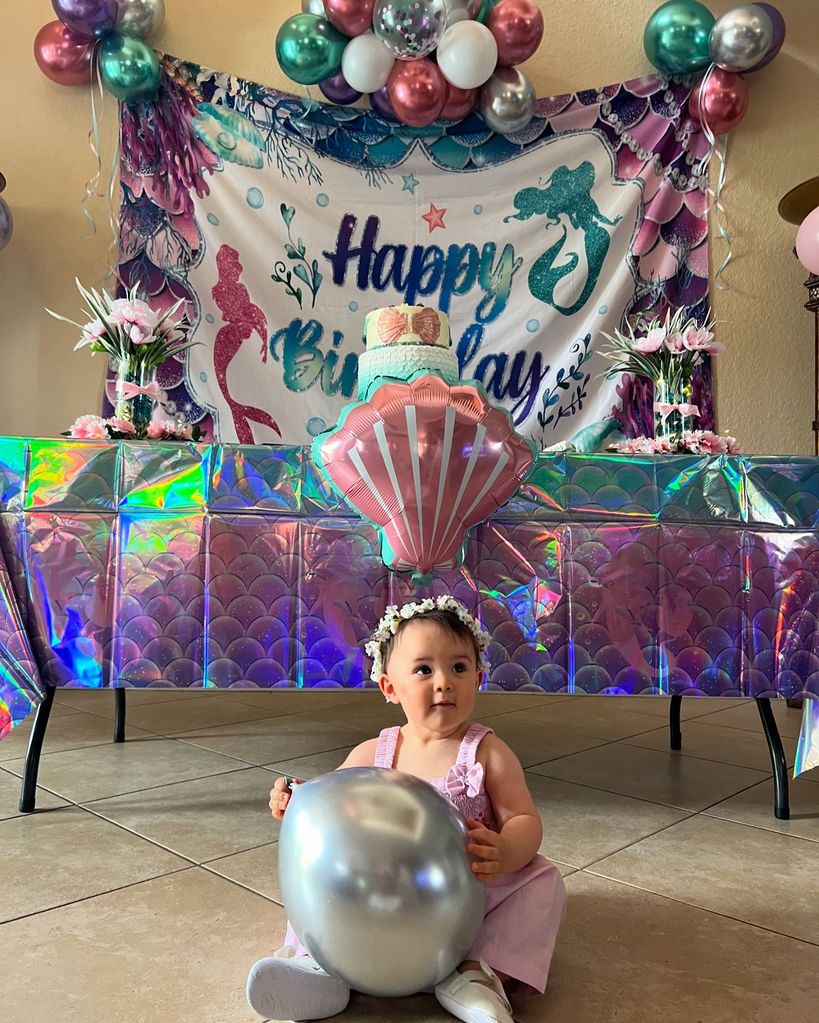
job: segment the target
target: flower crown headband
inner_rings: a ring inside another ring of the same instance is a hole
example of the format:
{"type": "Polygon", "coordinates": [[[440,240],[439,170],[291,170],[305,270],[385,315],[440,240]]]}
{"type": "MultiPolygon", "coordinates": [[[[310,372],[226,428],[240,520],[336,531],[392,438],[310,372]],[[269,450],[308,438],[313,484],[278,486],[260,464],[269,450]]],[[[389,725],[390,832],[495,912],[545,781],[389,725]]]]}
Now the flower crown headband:
{"type": "Polygon", "coordinates": [[[365,651],[373,660],[370,678],[377,683],[384,672],[381,649],[383,643],[396,634],[402,622],[417,616],[422,616],[433,610],[453,612],[471,633],[478,651],[478,669],[486,673],[490,667],[485,653],[491,638],[464,606],[453,597],[447,595],[404,604],[400,609],[395,605],[388,606],[371,638],[365,645],[365,651]]]}

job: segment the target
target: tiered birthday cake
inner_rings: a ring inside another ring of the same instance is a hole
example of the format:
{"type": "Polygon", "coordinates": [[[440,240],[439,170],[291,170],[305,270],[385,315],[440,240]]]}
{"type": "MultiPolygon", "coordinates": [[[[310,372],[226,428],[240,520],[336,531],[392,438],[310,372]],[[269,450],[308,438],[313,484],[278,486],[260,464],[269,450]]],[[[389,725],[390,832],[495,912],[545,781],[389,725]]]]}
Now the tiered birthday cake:
{"type": "Polygon", "coordinates": [[[366,351],[360,355],[358,365],[359,398],[367,402],[372,391],[387,379],[406,381],[423,374],[436,375],[449,384],[459,383],[459,369],[456,355],[452,349],[447,315],[430,307],[407,305],[400,305],[373,310],[366,315],[364,332],[366,351]]]}

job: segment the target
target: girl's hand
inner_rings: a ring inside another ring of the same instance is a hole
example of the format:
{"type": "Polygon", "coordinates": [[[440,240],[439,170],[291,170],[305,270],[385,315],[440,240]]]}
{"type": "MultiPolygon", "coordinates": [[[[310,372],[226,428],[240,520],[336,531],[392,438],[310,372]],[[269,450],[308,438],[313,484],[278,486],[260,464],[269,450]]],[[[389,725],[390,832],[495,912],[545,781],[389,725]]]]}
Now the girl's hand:
{"type": "Polygon", "coordinates": [[[269,804],[273,817],[278,820],[282,819],[291,797],[291,786],[295,784],[302,784],[303,780],[298,778],[281,776],[277,779],[270,793],[270,797],[269,804]]]}
{"type": "Polygon", "coordinates": [[[477,858],[477,862],[471,864],[473,873],[483,882],[488,882],[508,871],[507,863],[510,851],[508,841],[501,835],[487,828],[475,819],[469,818],[467,822],[468,827],[467,852],[477,858]]]}

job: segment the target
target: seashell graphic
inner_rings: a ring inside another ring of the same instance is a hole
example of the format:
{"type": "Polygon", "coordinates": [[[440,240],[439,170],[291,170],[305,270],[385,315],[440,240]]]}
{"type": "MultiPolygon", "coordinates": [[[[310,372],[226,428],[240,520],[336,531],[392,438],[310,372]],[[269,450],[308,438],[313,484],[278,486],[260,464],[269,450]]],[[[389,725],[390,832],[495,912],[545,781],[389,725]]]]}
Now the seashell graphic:
{"type": "Polygon", "coordinates": [[[482,521],[510,499],[532,466],[537,451],[532,442],[516,433],[507,412],[490,405],[482,388],[475,382],[450,386],[436,376],[424,375],[408,383],[390,381],[377,388],[368,402],[353,402],[343,410],[337,426],[313,439],[313,457],[338,493],[381,530],[383,560],[389,568],[426,572],[449,569],[461,561],[467,530],[482,521]]]}
{"type": "Polygon", "coordinates": [[[249,118],[233,109],[208,103],[199,103],[197,116],[192,119],[192,129],[202,142],[215,154],[225,160],[240,165],[260,169],[264,164],[265,142],[260,132],[249,118]]]}

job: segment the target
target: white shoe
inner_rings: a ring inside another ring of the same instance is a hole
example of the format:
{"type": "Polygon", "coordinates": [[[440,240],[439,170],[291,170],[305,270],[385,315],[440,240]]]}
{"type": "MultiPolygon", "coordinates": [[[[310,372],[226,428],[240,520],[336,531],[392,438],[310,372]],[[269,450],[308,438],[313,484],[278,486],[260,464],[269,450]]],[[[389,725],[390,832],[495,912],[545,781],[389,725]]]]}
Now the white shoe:
{"type": "Polygon", "coordinates": [[[453,972],[435,987],[434,992],[439,1004],[454,1016],[465,1023],[513,1023],[512,1011],[501,982],[497,976],[485,962],[480,961],[480,971],[453,972]],[[487,979],[492,985],[487,985],[487,979]]]}
{"type": "Polygon", "coordinates": [[[350,999],[350,989],[342,982],[330,976],[309,955],[295,957],[293,946],[284,946],[271,957],[260,960],[254,964],[249,973],[246,990],[248,1003],[261,1016],[277,1020],[307,1021],[333,1016],[345,1009],[350,999]]]}

